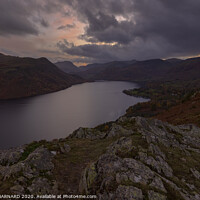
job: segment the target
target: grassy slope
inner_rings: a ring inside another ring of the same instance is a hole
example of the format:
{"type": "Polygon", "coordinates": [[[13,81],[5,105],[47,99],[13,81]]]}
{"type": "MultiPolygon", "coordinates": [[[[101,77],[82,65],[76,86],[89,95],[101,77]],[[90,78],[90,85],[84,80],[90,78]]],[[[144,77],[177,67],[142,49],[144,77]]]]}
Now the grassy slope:
{"type": "MultiPolygon", "coordinates": [[[[78,187],[81,176],[83,172],[87,165],[97,160],[99,156],[105,153],[107,147],[118,138],[105,139],[92,141],[87,139],[75,139],[67,138],[65,139],[55,140],[48,142],[44,140],[37,142],[33,142],[28,145],[20,160],[25,160],[28,156],[31,153],[38,147],[42,145],[52,151],[59,151],[59,147],[58,144],[61,145],[64,143],[69,144],[71,148],[70,152],[66,154],[60,154],[56,155],[54,159],[54,163],[55,167],[53,177],[49,177],[45,174],[45,178],[57,180],[58,182],[58,186],[60,193],[65,194],[70,193],[74,194],[78,194],[78,187]]],[[[5,181],[0,178],[0,194],[9,194],[9,190],[14,184],[15,179],[11,178],[5,181]]],[[[20,173],[19,177],[22,175],[20,173]]],[[[30,182],[31,185],[31,179],[30,182]]]]}
{"type": "Polygon", "coordinates": [[[195,95],[190,99],[173,107],[166,111],[164,111],[153,117],[159,119],[161,119],[160,120],[169,122],[169,123],[177,125],[189,123],[196,124],[194,125],[200,126],[200,93],[198,93],[195,95]]]}

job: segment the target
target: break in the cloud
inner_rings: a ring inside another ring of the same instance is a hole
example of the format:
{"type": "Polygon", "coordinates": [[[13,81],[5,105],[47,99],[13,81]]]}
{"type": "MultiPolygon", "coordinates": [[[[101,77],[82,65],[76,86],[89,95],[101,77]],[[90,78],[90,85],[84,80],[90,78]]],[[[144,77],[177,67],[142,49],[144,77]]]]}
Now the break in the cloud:
{"type": "Polygon", "coordinates": [[[88,43],[88,44],[69,47],[63,42],[59,42],[58,45],[62,51],[72,55],[76,55],[93,58],[99,60],[130,59],[134,58],[139,59],[144,59],[160,57],[164,58],[174,56],[187,56],[198,55],[200,52],[200,26],[198,26],[200,18],[200,14],[199,10],[200,6],[200,1],[196,0],[186,1],[188,0],[154,0],[150,1],[144,0],[120,0],[116,1],[110,0],[102,0],[98,1],[86,0],[81,1],[75,0],[70,5],[77,13],[79,20],[86,24],[85,31],[80,37],[88,43]]]}
{"type": "MultiPolygon", "coordinates": [[[[81,62],[104,62],[114,60],[147,59],[152,58],[183,57],[200,55],[200,26],[198,26],[200,19],[200,0],[154,0],[150,1],[144,0],[64,0],[41,0],[0,0],[0,43],[6,43],[1,41],[2,37],[10,36],[13,45],[16,45],[20,37],[27,36],[20,40],[22,44],[23,53],[37,55],[42,54],[53,60],[62,60],[66,59],[81,62]]],[[[9,51],[16,51],[14,46],[7,40],[9,51]]],[[[6,45],[1,48],[6,48],[6,45]]]]}

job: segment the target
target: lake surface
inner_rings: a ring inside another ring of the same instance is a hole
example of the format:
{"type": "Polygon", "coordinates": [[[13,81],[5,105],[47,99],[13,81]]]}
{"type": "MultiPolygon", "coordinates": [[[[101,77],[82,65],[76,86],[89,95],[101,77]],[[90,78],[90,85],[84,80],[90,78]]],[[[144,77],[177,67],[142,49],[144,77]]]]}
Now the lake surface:
{"type": "Polygon", "coordinates": [[[1,102],[0,103],[0,149],[16,146],[38,140],[44,139],[49,140],[57,138],[63,138],[67,136],[79,127],[94,127],[100,124],[108,121],[115,120],[120,116],[123,115],[128,107],[137,103],[146,101],[148,101],[142,98],[131,97],[122,93],[124,89],[138,88],[138,85],[130,82],[115,82],[104,81],[102,82],[84,83],[84,84],[75,85],[67,89],[53,93],[25,99],[1,102]]]}

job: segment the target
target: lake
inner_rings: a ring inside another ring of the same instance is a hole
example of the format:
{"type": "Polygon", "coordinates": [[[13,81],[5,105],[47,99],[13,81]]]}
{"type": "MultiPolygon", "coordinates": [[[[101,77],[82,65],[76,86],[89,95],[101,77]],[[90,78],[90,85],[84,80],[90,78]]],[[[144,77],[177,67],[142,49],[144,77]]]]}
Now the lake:
{"type": "Polygon", "coordinates": [[[114,120],[123,115],[128,107],[137,103],[146,101],[148,101],[142,98],[131,97],[121,92],[125,89],[139,88],[137,84],[129,82],[106,81],[87,83],[76,85],[61,91],[44,95],[24,99],[0,102],[0,132],[1,136],[0,145],[1,149],[12,147],[43,139],[49,140],[57,138],[63,138],[67,136],[79,127],[94,127],[102,123],[114,120]]]}

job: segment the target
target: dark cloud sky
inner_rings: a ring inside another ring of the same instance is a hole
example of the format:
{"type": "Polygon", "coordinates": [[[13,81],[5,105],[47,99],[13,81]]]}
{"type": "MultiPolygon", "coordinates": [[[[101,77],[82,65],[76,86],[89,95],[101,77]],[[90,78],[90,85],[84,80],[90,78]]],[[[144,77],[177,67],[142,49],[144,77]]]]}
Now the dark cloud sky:
{"type": "Polygon", "coordinates": [[[59,26],[57,29],[60,30],[65,29],[63,30],[68,30],[74,28],[75,28],[76,25],[74,23],[72,24],[68,24],[59,26]]]}
{"type": "MultiPolygon", "coordinates": [[[[28,0],[0,0],[0,44],[4,37],[12,37],[13,45],[17,45],[17,39],[22,42],[23,51],[18,53],[21,55],[25,54],[31,56],[31,51],[33,56],[39,56],[40,52],[47,52],[42,56],[46,56],[52,60],[62,60],[66,59],[81,62],[105,62],[115,60],[147,59],[154,58],[183,57],[188,57],[200,55],[200,26],[198,25],[200,20],[200,0],[101,0],[59,0],[55,1],[51,0],[28,0]],[[31,41],[34,43],[34,48],[30,49],[31,44],[26,44],[31,41]],[[42,40],[43,45],[40,45],[42,40]]],[[[15,51],[16,47],[9,44],[7,51],[15,51]]],[[[3,50],[7,46],[2,46],[3,50]]]]}
{"type": "Polygon", "coordinates": [[[54,2],[55,1],[47,0],[42,1],[36,0],[1,0],[0,3],[0,35],[6,36],[13,35],[29,35],[27,34],[38,35],[40,32],[40,26],[47,27],[49,26],[48,22],[44,19],[45,14],[50,13],[57,12],[61,5],[54,2]]]}

